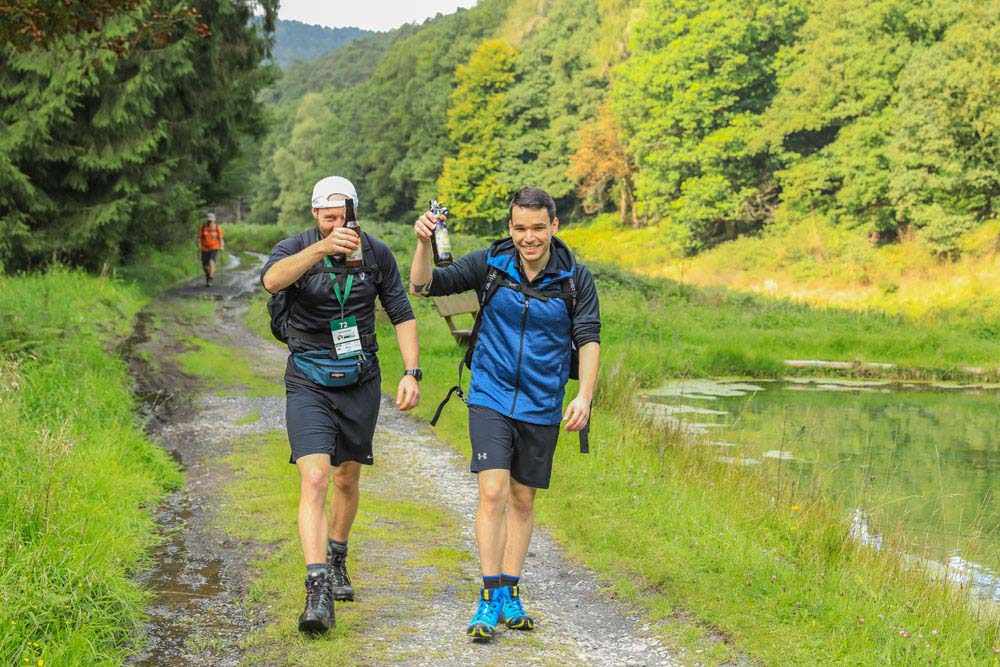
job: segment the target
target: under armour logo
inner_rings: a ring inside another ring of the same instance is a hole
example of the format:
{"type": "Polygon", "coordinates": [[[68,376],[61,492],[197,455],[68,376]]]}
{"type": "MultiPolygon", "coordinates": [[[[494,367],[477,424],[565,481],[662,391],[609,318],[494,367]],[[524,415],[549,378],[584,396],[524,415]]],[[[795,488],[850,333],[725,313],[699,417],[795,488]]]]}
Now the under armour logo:
{"type": "Polygon", "coordinates": [[[477,459],[480,460],[486,460],[487,458],[487,453],[483,452],[479,452],[481,453],[477,453],[477,459]]]}

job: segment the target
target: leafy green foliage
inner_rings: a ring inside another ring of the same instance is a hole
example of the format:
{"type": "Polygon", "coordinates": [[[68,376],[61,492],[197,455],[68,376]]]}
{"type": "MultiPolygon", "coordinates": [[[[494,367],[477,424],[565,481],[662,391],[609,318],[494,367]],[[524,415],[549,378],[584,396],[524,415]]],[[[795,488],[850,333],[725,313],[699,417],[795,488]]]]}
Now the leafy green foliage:
{"type": "Polygon", "coordinates": [[[790,41],[803,15],[799,0],[705,2],[701,0],[646,0],[632,33],[630,58],[618,68],[611,99],[624,132],[627,147],[639,170],[636,180],[639,214],[652,220],[673,220],[682,227],[689,248],[698,249],[714,238],[760,225],[768,214],[746,206],[755,195],[767,197],[773,195],[768,156],[750,144],[756,116],[768,106],[775,92],[774,59],[778,48],[790,41]]]}
{"type": "Polygon", "coordinates": [[[940,41],[911,59],[899,77],[900,100],[895,113],[894,131],[886,151],[890,169],[888,189],[899,219],[922,229],[930,241],[943,250],[955,251],[959,235],[976,225],[995,216],[1000,208],[1000,175],[997,170],[1000,146],[1000,2],[994,1],[966,5],[960,20],[948,30],[940,41]]]}
{"type": "Polygon", "coordinates": [[[170,34],[148,34],[145,18],[155,19],[173,6],[165,0],[151,0],[135,11],[113,14],[95,31],[67,36],[32,50],[16,51],[8,47],[0,52],[0,128],[0,263],[13,270],[57,259],[96,268],[145,244],[163,246],[186,233],[199,205],[219,195],[217,186],[228,162],[237,154],[242,135],[264,132],[255,96],[267,74],[258,65],[266,53],[266,40],[249,24],[251,3],[225,0],[201,0],[192,6],[202,21],[192,26],[181,21],[170,34]]]}
{"type": "Polygon", "coordinates": [[[456,219],[455,228],[463,230],[480,228],[485,231],[506,217],[506,197],[512,186],[497,169],[502,157],[502,139],[511,117],[508,99],[510,87],[516,79],[516,50],[501,40],[491,40],[483,43],[466,64],[459,67],[456,74],[457,86],[452,97],[448,120],[449,136],[459,147],[458,156],[446,159],[439,185],[441,196],[449,203],[456,219]]]}
{"type": "Polygon", "coordinates": [[[667,245],[689,253],[758,230],[776,220],[795,226],[818,216],[884,243],[909,230],[926,238],[942,254],[956,254],[961,233],[996,218],[997,176],[997,0],[976,3],[965,0],[556,0],[491,0],[472,9],[350,44],[312,66],[295,68],[267,94],[274,107],[273,131],[261,150],[255,221],[302,221],[311,182],[336,171],[357,180],[366,215],[383,218],[409,217],[435,195],[450,205],[459,229],[498,231],[512,190],[529,183],[555,196],[563,219],[618,209],[621,225],[653,224],[667,245]],[[305,96],[318,91],[323,101],[305,96]]]}

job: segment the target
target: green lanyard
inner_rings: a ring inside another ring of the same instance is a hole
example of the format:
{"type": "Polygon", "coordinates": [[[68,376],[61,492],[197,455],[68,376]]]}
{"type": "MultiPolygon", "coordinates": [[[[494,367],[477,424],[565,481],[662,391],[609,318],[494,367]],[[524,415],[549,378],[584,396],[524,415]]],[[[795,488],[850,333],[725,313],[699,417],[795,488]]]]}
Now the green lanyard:
{"type": "Polygon", "coordinates": [[[336,274],[332,272],[333,267],[329,257],[324,257],[323,261],[326,268],[330,271],[329,275],[332,291],[334,295],[341,307],[341,317],[343,320],[345,305],[349,297],[353,284],[353,274],[348,274],[342,295],[337,281],[336,274]]]}

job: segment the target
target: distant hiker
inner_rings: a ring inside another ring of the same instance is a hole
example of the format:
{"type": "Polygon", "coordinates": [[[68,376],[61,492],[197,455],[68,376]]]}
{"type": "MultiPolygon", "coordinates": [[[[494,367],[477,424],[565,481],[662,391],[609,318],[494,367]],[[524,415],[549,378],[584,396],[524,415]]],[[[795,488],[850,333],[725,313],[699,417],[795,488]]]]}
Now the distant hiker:
{"type": "Polygon", "coordinates": [[[216,217],[214,213],[207,213],[205,221],[200,228],[199,239],[199,245],[201,253],[201,261],[204,274],[206,287],[211,285],[214,278],[219,250],[224,249],[224,230],[216,223],[216,217]]]}
{"type": "Polygon", "coordinates": [[[373,464],[372,442],[380,405],[380,373],[375,332],[375,299],[377,295],[394,328],[406,371],[398,383],[396,404],[402,411],[415,407],[420,399],[417,325],[392,252],[384,243],[365,231],[361,235],[344,225],[352,208],[358,210],[358,197],[352,182],[334,175],[316,182],[312,197],[312,213],[317,226],[276,244],[260,275],[264,287],[271,295],[272,331],[289,346],[290,354],[285,372],[287,432],[291,448],[290,462],[298,467],[300,482],[298,527],[307,570],[305,608],[298,621],[302,632],[324,632],[334,625],[334,600],[354,600],[354,591],[346,569],[349,534],[358,508],[361,465],[373,464]],[[362,266],[348,268],[344,262],[361,244],[362,266]],[[327,491],[332,478],[333,490],[329,518],[324,508],[327,491]]]}
{"type": "Polygon", "coordinates": [[[477,641],[489,641],[502,620],[511,629],[532,630],[535,624],[522,607],[519,582],[533,527],[533,505],[536,489],[548,487],[561,420],[568,431],[579,431],[588,425],[599,362],[600,317],[598,299],[592,275],[555,235],[559,226],[554,199],[538,188],[522,188],[509,204],[508,230],[510,237],[467,255],[445,268],[432,267],[431,236],[440,217],[428,211],[413,225],[418,240],[410,274],[411,292],[426,296],[442,296],[476,289],[482,306],[472,335],[471,378],[467,401],[472,452],[471,471],[478,474],[479,501],[475,527],[483,580],[479,603],[466,632],[477,641]],[[579,392],[562,413],[564,392],[574,358],[573,346],[579,354],[579,392]]]}

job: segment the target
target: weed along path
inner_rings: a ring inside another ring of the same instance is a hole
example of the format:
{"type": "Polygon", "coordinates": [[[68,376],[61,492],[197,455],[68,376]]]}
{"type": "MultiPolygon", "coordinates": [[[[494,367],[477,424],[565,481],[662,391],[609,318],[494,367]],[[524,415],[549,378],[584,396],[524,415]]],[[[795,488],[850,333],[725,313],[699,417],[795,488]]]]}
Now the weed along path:
{"type": "Polygon", "coordinates": [[[676,661],[656,638],[659,630],[602,591],[594,574],[568,558],[544,529],[536,530],[525,573],[526,599],[540,624],[534,633],[502,631],[492,645],[472,645],[463,632],[473,607],[479,579],[472,530],[477,487],[464,459],[436,438],[426,425],[397,411],[388,397],[383,397],[375,445],[376,465],[363,470],[361,507],[351,541],[350,566],[358,601],[336,605],[337,629],[321,639],[303,639],[295,629],[301,605],[303,572],[296,528],[297,473],[287,462],[288,450],[283,427],[285,350],[249,331],[243,323],[261,257],[246,255],[242,267],[235,261],[208,290],[195,282],[167,293],[145,311],[126,350],[139,388],[151,412],[150,431],[183,465],[187,484],[161,507],[158,516],[165,540],[141,580],[152,590],[146,649],[132,661],[142,665],[331,664],[471,665],[520,664],[669,665],[676,661]]]}

